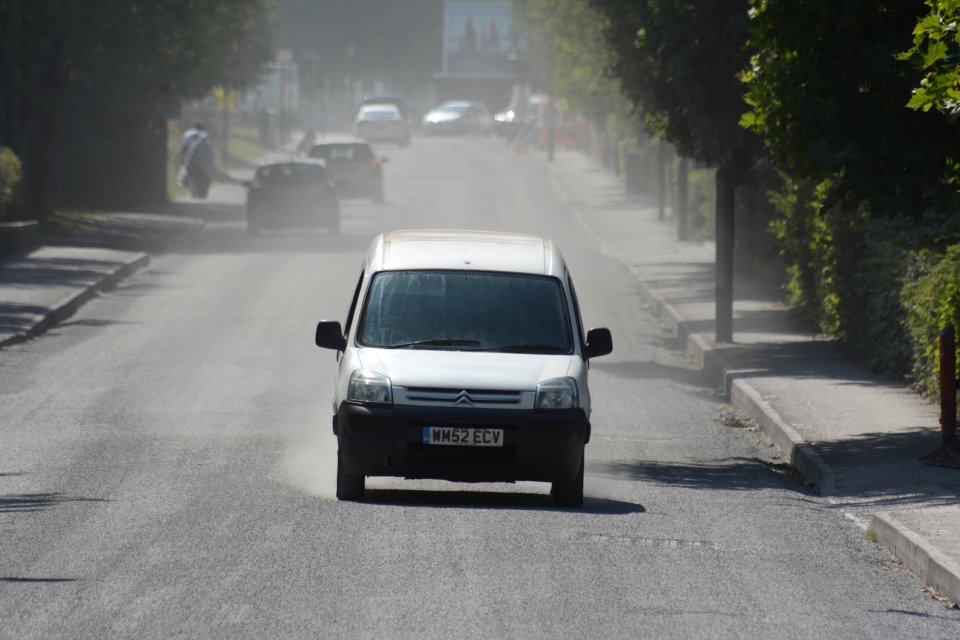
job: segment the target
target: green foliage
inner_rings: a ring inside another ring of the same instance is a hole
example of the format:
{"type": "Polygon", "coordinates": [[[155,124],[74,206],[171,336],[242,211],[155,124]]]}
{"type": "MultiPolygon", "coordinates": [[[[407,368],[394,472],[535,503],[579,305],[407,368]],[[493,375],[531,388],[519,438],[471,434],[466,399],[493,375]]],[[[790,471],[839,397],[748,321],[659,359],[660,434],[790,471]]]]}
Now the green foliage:
{"type": "Polygon", "coordinates": [[[823,331],[837,336],[876,370],[914,378],[921,389],[935,394],[935,340],[944,322],[957,319],[957,251],[944,249],[960,240],[956,213],[959,132],[952,116],[958,95],[957,20],[960,4],[957,0],[853,0],[842,3],[821,3],[810,0],[751,0],[750,42],[754,53],[742,75],[752,110],[741,118],[741,125],[761,134],[784,174],[786,186],[771,196],[781,216],[772,226],[787,268],[786,295],[823,331]],[[906,25],[917,24],[912,37],[906,25]]]}
{"type": "Polygon", "coordinates": [[[960,327],[960,249],[954,247],[945,254],[941,248],[960,239],[960,229],[954,215],[928,213],[918,221],[874,216],[862,207],[852,211],[824,204],[831,187],[829,182],[814,184],[785,178],[785,187],[772,195],[772,202],[781,215],[772,227],[788,272],[784,290],[788,298],[821,332],[842,338],[852,353],[864,360],[873,370],[900,377],[912,377],[924,392],[935,393],[935,363],[931,360],[936,338],[945,321],[955,321],[960,327]]]}
{"type": "Polygon", "coordinates": [[[202,96],[217,84],[237,89],[257,83],[263,63],[273,58],[273,14],[277,0],[155,0],[150,2],[63,0],[4,0],[0,6],[0,143],[11,147],[25,160],[24,205],[27,215],[43,220],[52,211],[53,203],[98,205],[125,189],[124,202],[134,204],[157,203],[162,179],[164,138],[157,125],[182,101],[202,96]]]}
{"type": "Polygon", "coordinates": [[[824,219],[817,216],[823,205],[823,193],[825,185],[816,186],[809,183],[796,181],[784,175],[784,189],[770,193],[771,202],[781,215],[770,224],[780,249],[780,253],[786,264],[787,276],[784,289],[789,302],[797,307],[807,319],[823,329],[828,323],[829,314],[826,310],[827,296],[821,284],[829,275],[829,269],[822,263],[822,255],[830,243],[830,236],[824,219]]]}
{"type": "Polygon", "coordinates": [[[610,58],[610,69],[635,107],[663,123],[665,136],[683,156],[730,171],[732,177],[741,178],[761,153],[760,139],[738,125],[742,113],[747,109],[738,75],[747,63],[747,0],[723,0],[707,3],[692,3],[681,0],[588,0],[604,18],[603,29],[610,58]]]}
{"type": "Polygon", "coordinates": [[[715,170],[702,168],[690,168],[688,175],[688,232],[691,240],[715,240],[716,203],[715,170]]]}
{"type": "Polygon", "coordinates": [[[528,76],[546,78],[551,92],[564,99],[574,111],[579,111],[595,122],[602,123],[608,116],[621,120],[629,120],[631,129],[637,120],[623,94],[618,80],[605,73],[609,57],[602,30],[606,18],[583,0],[514,0],[514,17],[527,34],[530,41],[526,58],[522,61],[528,76]]]}
{"type": "MultiPolygon", "coordinates": [[[[840,201],[844,210],[855,210],[865,202],[872,215],[900,215],[917,218],[928,208],[941,206],[954,198],[956,190],[955,158],[960,144],[960,129],[938,114],[904,108],[921,72],[897,60],[897,54],[910,47],[909,27],[925,9],[922,0],[853,0],[827,3],[810,0],[751,0],[750,46],[753,53],[741,76],[747,86],[747,100],[752,110],[741,118],[741,124],[761,135],[781,168],[798,179],[816,183],[829,181],[828,202],[840,201]]],[[[936,56],[936,50],[924,50],[923,57],[936,56]]]]}
{"type": "Polygon", "coordinates": [[[931,397],[938,394],[939,350],[939,334],[947,324],[952,324],[956,329],[960,329],[960,244],[953,244],[943,252],[923,250],[913,253],[912,276],[903,287],[902,294],[908,312],[906,322],[911,341],[913,364],[913,376],[919,388],[931,397]]]}
{"type": "Polygon", "coordinates": [[[11,218],[19,205],[19,193],[22,174],[20,161],[16,154],[10,149],[5,147],[0,147],[0,221],[11,218]]]}
{"type": "Polygon", "coordinates": [[[960,58],[955,53],[960,43],[960,30],[957,25],[960,20],[960,0],[926,0],[925,4],[930,10],[928,14],[921,16],[913,32],[913,42],[911,47],[899,55],[898,59],[908,62],[923,74],[908,103],[908,107],[926,112],[932,108],[954,117],[960,112],[960,58]]]}

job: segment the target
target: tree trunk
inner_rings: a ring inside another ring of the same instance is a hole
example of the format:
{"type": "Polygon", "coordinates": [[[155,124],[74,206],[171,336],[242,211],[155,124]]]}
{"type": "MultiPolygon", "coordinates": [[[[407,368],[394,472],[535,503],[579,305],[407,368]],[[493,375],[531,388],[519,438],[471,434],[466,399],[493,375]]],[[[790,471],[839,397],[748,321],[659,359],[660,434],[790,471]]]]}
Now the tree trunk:
{"type": "Polygon", "coordinates": [[[677,188],[677,207],[678,241],[687,241],[689,237],[688,209],[689,205],[689,162],[687,158],[680,158],[678,165],[677,188]]]}
{"type": "Polygon", "coordinates": [[[733,284],[735,213],[735,183],[730,174],[729,170],[721,168],[716,173],[716,303],[715,319],[716,333],[715,339],[717,343],[733,342],[733,284]]]}
{"type": "Polygon", "coordinates": [[[150,200],[151,204],[166,205],[169,201],[169,195],[167,189],[169,167],[167,142],[168,136],[168,122],[163,119],[156,119],[151,122],[152,152],[151,172],[152,184],[150,200]]]}
{"type": "Polygon", "coordinates": [[[662,136],[659,140],[658,149],[658,194],[659,198],[658,205],[658,220],[663,221],[665,217],[667,189],[666,178],[667,150],[666,142],[662,136]]]}
{"type": "MultiPolygon", "coordinates": [[[[59,145],[61,126],[59,105],[62,100],[62,84],[52,77],[48,77],[45,82],[39,84],[44,87],[33,100],[28,112],[22,158],[23,177],[22,182],[22,214],[25,219],[33,219],[42,223],[52,216],[55,201],[54,192],[59,182],[57,175],[60,154],[59,145]]],[[[36,89],[39,85],[28,85],[36,89]]]]}

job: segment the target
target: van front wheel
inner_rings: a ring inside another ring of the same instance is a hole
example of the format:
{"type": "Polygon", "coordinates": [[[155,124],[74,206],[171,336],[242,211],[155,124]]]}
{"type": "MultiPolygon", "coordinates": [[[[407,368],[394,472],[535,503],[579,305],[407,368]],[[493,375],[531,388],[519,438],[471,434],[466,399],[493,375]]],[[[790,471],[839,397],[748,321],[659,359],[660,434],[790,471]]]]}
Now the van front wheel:
{"type": "Polygon", "coordinates": [[[584,463],[584,458],[582,455],[580,467],[577,474],[574,479],[567,481],[553,481],[551,489],[551,494],[553,498],[554,505],[558,507],[580,508],[583,503],[584,463]]]}
{"type": "Polygon", "coordinates": [[[338,451],[337,466],[337,480],[336,495],[339,501],[357,501],[364,499],[365,489],[365,477],[362,475],[355,475],[348,473],[343,464],[342,457],[338,451]]]}

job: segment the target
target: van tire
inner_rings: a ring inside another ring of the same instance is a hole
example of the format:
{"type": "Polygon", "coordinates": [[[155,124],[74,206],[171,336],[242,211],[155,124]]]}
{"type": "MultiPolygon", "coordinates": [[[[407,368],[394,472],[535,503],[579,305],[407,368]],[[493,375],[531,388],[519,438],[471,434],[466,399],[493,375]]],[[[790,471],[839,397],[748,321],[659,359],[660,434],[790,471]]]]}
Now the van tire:
{"type": "Polygon", "coordinates": [[[584,460],[582,456],[580,466],[577,475],[573,480],[567,481],[553,481],[551,489],[551,493],[555,507],[576,508],[582,507],[583,501],[584,466],[584,460]]]}
{"type": "Polygon", "coordinates": [[[342,461],[342,457],[338,451],[337,466],[337,477],[336,496],[338,500],[345,501],[358,501],[363,499],[365,494],[365,477],[362,475],[354,475],[347,472],[342,461]]]}

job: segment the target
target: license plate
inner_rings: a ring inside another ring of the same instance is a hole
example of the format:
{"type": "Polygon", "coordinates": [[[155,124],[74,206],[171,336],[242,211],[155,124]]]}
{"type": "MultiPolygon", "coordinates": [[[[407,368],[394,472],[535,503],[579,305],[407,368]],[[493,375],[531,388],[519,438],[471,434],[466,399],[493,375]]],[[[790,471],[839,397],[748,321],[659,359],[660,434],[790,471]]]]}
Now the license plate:
{"type": "Polygon", "coordinates": [[[489,447],[502,447],[504,443],[504,429],[481,427],[451,427],[423,426],[422,442],[426,445],[484,446],[489,447]]]}

